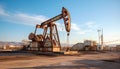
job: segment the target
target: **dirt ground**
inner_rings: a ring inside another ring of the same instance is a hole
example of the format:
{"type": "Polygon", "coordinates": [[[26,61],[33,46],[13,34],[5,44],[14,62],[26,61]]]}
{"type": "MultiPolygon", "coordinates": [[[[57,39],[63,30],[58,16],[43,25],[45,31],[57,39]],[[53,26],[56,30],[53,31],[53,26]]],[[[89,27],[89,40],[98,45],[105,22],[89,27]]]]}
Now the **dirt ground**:
{"type": "Polygon", "coordinates": [[[14,55],[13,54],[15,53],[7,53],[7,55],[3,54],[5,53],[0,53],[0,68],[3,69],[120,69],[120,52],[108,52],[104,53],[94,53],[84,54],[76,55],[72,55],[62,56],[64,55],[58,56],[46,56],[42,55],[26,54],[19,54],[18,56],[18,53],[14,55]]]}

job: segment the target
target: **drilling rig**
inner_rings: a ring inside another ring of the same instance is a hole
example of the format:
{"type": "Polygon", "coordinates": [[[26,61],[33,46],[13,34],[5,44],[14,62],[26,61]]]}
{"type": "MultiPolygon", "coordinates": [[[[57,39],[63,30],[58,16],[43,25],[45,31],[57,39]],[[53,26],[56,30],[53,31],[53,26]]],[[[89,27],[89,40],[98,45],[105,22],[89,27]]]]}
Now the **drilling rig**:
{"type": "Polygon", "coordinates": [[[65,27],[65,29],[67,33],[67,37],[70,38],[68,37],[70,33],[71,23],[70,15],[67,9],[63,7],[62,9],[62,13],[50,19],[45,21],[40,24],[38,24],[36,25],[34,33],[30,33],[28,37],[31,42],[28,48],[28,50],[36,51],[45,52],[60,52],[61,50],[61,46],[58,32],[56,23],[54,22],[59,20],[62,19],[63,19],[65,27]],[[38,28],[43,29],[43,33],[41,34],[36,34],[36,33],[38,29],[38,28]]]}

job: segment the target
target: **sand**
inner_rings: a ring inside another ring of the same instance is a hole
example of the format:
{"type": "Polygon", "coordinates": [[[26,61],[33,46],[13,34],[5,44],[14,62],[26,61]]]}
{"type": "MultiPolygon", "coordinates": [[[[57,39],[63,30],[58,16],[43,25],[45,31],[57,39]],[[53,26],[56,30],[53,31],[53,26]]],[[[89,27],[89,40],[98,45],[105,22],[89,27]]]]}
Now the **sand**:
{"type": "MultiPolygon", "coordinates": [[[[75,55],[73,55],[69,56],[71,55],[63,56],[64,55],[58,56],[51,56],[37,55],[31,54],[27,55],[29,54],[25,55],[27,54],[21,55],[23,54],[17,55],[12,55],[6,56],[8,55],[3,56],[5,55],[0,56],[0,68],[3,69],[120,69],[120,52],[107,52],[105,53],[94,53],[75,55]]],[[[10,52],[9,54],[11,54],[10,52]]]]}

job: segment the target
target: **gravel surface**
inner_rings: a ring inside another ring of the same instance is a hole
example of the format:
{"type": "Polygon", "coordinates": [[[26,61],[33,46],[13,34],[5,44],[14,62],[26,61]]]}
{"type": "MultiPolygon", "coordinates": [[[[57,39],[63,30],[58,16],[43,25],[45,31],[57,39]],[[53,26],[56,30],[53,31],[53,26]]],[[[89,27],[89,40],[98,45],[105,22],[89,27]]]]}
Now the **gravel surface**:
{"type": "Polygon", "coordinates": [[[19,53],[19,55],[15,53],[16,54],[12,53],[8,53],[13,55],[0,55],[0,68],[3,69],[120,69],[120,52],[106,52],[104,53],[95,53],[78,55],[70,56],[69,55],[65,56],[61,55],[63,56],[48,56],[40,55],[28,54],[28,52],[25,56],[25,52],[23,55],[19,53]]]}

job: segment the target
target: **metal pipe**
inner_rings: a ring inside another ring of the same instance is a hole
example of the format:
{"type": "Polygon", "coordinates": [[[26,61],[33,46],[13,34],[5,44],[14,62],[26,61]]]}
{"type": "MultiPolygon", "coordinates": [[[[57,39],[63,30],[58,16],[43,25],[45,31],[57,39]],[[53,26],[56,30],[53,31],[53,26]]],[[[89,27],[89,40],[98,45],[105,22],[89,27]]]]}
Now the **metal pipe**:
{"type": "Polygon", "coordinates": [[[41,27],[45,26],[43,25],[48,25],[48,24],[58,20],[63,18],[62,14],[60,14],[56,16],[42,23],[41,22],[41,27]]]}

